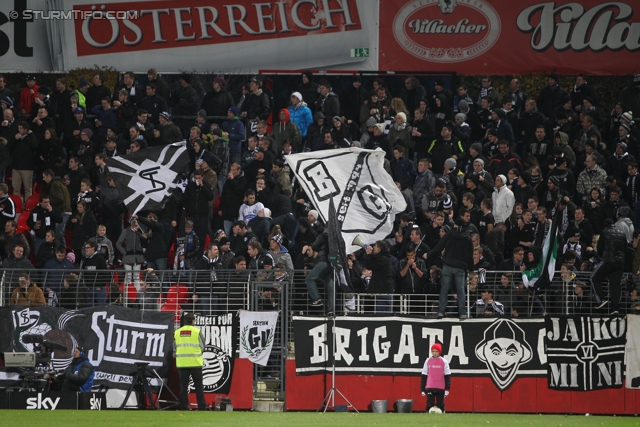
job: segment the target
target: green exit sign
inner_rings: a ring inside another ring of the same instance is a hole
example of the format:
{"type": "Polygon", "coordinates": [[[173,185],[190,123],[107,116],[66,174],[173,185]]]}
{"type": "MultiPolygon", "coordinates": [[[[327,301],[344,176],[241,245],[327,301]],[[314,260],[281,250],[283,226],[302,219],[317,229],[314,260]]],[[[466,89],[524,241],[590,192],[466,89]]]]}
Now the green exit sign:
{"type": "Polygon", "coordinates": [[[362,58],[369,57],[369,48],[354,48],[352,49],[351,50],[351,57],[356,58],[362,58]]]}

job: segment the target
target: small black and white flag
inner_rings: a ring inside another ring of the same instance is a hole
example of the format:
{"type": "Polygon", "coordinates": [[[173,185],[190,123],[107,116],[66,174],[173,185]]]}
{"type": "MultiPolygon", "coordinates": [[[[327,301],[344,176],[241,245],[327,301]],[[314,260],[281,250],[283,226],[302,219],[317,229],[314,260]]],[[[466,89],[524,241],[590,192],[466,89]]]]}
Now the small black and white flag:
{"type": "Polygon", "coordinates": [[[157,210],[162,209],[179,181],[180,175],[188,165],[189,159],[186,147],[186,141],[174,143],[150,148],[123,156],[106,159],[109,170],[114,179],[115,183],[123,198],[125,206],[133,215],[142,210],[157,210]]]}

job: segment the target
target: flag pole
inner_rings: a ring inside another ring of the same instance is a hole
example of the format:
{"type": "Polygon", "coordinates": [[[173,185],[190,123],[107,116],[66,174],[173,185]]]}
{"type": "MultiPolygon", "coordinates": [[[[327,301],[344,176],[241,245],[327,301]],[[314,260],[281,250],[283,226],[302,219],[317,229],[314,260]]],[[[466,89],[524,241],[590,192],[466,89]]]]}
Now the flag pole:
{"type": "Polygon", "coordinates": [[[345,400],[347,408],[351,407],[357,414],[359,412],[336,386],[335,384],[336,368],[336,336],[335,332],[336,326],[336,294],[335,285],[339,279],[338,274],[338,269],[342,266],[333,266],[334,290],[332,297],[334,310],[327,316],[331,319],[332,325],[332,360],[331,383],[331,388],[324,399],[317,411],[318,413],[322,408],[324,413],[326,413],[327,409],[332,408],[335,412],[335,394],[338,394],[345,400]]]}

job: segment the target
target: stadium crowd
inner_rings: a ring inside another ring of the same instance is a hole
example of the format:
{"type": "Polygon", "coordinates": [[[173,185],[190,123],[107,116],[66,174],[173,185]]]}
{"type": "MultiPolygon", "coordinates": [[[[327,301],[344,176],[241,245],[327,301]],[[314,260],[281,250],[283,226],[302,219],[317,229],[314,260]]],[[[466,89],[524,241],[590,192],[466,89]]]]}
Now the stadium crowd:
{"type": "MultiPolygon", "coordinates": [[[[580,74],[570,92],[560,87],[558,75],[548,75],[548,86],[536,94],[523,93],[519,79],[512,79],[508,93],[497,93],[490,77],[483,77],[479,93],[471,93],[463,82],[450,91],[439,78],[428,90],[416,77],[406,77],[400,93],[392,93],[380,76],[367,89],[356,75],[348,88],[336,94],[327,80],[316,80],[311,72],[302,72],[298,86],[278,89],[290,92],[290,106],[275,112],[273,92],[262,75],[244,84],[240,93],[228,92],[224,77],[214,77],[206,94],[194,90],[189,73],[181,76],[178,85],[170,85],[153,68],[143,77],[128,71],[115,88],[104,87],[101,72],[80,80],[78,90],[70,91],[65,78],[57,78],[54,89],[38,85],[36,77],[28,75],[24,89],[17,95],[8,88],[7,76],[0,76],[0,103],[4,114],[0,129],[0,180],[0,247],[4,269],[93,270],[124,269],[138,290],[145,285],[132,270],[210,271],[212,279],[223,270],[275,269],[278,281],[294,270],[311,270],[306,281],[312,305],[333,307],[319,297],[318,283],[332,289],[325,224],[290,170],[284,155],[355,146],[386,151],[385,168],[405,197],[408,208],[396,218],[397,227],[388,238],[349,256],[348,264],[356,292],[376,294],[440,293],[442,269],[452,263],[469,272],[467,288],[482,295],[476,303],[481,313],[518,315],[518,305],[501,303],[498,291],[484,287],[487,271],[502,271],[503,291],[529,298],[518,273],[537,266],[554,216],[558,217],[561,239],[556,267],[566,279],[578,271],[594,271],[607,251],[620,251],[624,272],[636,273],[639,265],[640,177],[638,170],[640,130],[632,118],[640,109],[640,75],[635,75],[611,111],[603,111],[596,89],[580,74]],[[163,210],[129,215],[105,159],[181,140],[188,142],[189,166],[163,210]],[[472,259],[450,260],[435,248],[448,233],[468,234],[473,244],[472,259]],[[625,248],[606,248],[605,234],[625,237],[625,248]]],[[[73,278],[61,273],[56,284],[47,286],[47,294],[24,273],[12,297],[12,304],[64,304],[64,293],[73,278]]],[[[574,288],[579,303],[605,309],[605,295],[594,293],[590,283],[579,282],[574,288]]],[[[107,293],[101,282],[83,281],[91,289],[88,303],[105,304],[107,293]]],[[[637,292],[629,282],[622,297],[633,312],[640,313],[637,292]]],[[[612,290],[610,312],[621,310],[612,290]]]]}

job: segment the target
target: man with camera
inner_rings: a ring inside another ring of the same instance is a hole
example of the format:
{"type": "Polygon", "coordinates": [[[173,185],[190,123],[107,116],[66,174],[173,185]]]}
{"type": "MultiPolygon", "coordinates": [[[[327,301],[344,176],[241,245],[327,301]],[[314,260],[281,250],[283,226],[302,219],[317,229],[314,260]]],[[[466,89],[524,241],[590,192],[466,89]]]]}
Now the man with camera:
{"type": "Polygon", "coordinates": [[[74,350],[74,357],[70,365],[65,370],[61,377],[64,381],[62,388],[63,392],[67,391],[76,392],[90,392],[93,384],[95,373],[95,368],[86,357],[85,350],[81,347],[79,347],[74,350]]]}

